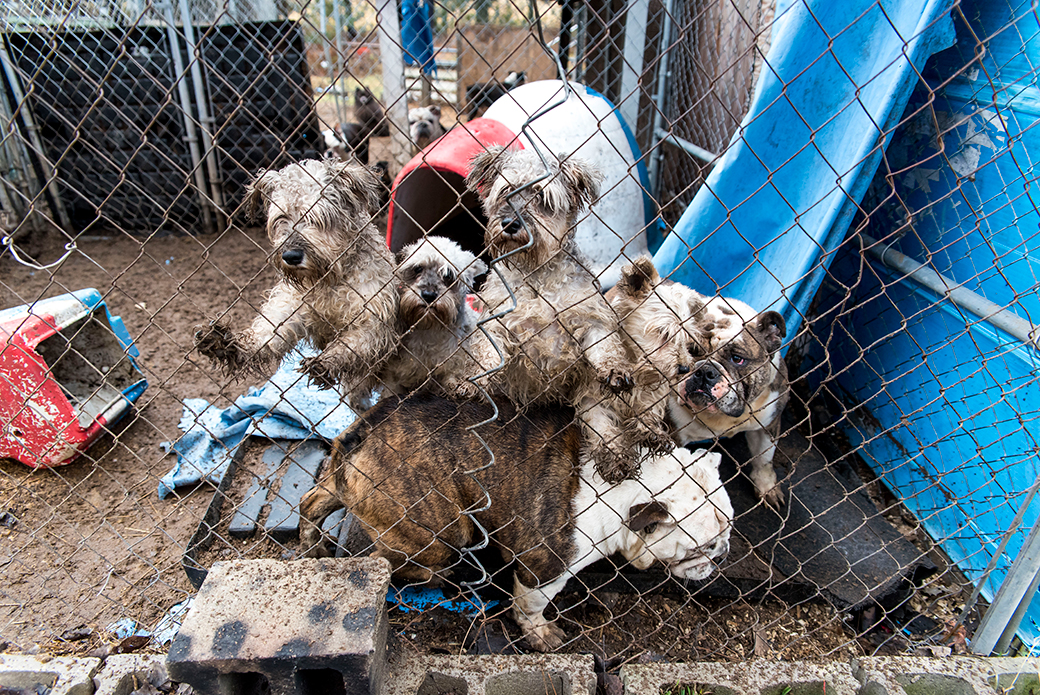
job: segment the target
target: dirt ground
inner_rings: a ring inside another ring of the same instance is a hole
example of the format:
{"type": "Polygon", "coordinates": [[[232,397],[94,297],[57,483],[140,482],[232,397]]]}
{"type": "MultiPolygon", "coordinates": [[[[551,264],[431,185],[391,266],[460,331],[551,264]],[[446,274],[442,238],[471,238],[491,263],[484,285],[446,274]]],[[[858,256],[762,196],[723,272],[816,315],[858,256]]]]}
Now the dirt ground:
{"type": "MultiPolygon", "coordinates": [[[[274,279],[266,260],[266,241],[261,230],[233,228],[218,238],[194,237],[136,238],[118,234],[80,238],[78,250],[53,271],[36,271],[16,263],[8,254],[0,258],[0,306],[8,307],[86,287],[98,288],[114,314],[122,316],[141,353],[139,363],[150,383],[135,412],[99,440],[84,457],[59,469],[34,471],[17,462],[0,462],[0,557],[4,580],[0,590],[0,635],[10,649],[43,649],[84,654],[112,637],[104,629],[118,618],[132,618],[149,629],[170,607],[194,593],[181,566],[181,558],[213,495],[212,486],[184,490],[161,502],[155,493],[158,480],[175,462],[160,444],[177,439],[183,399],[200,397],[226,406],[250,384],[227,380],[190,351],[192,326],[230,310],[232,322],[243,324],[274,279]],[[66,643],[59,638],[82,627],[89,638],[66,643]]],[[[878,649],[878,638],[858,639],[847,619],[822,601],[790,606],[777,601],[697,600],[672,592],[640,598],[630,593],[589,592],[572,586],[556,603],[570,640],[565,650],[629,659],[743,659],[755,654],[788,659],[844,656],[878,649]]],[[[470,620],[440,608],[422,613],[391,612],[397,648],[440,653],[466,650],[472,637],[470,620]]],[[[220,543],[199,556],[204,565],[230,557],[295,557],[299,551],[297,542],[279,543],[263,537],[220,543]]],[[[61,243],[54,241],[39,256],[46,263],[60,255],[61,243]]],[[[938,619],[957,613],[955,600],[943,610],[921,606],[938,619]]],[[[514,623],[499,615],[511,640],[520,636],[514,623]]],[[[231,497],[224,508],[233,511],[237,497],[231,497]]],[[[262,448],[254,445],[249,456],[257,457],[262,448]]],[[[898,652],[898,639],[889,648],[898,652]]]]}
{"type": "MultiPolygon", "coordinates": [[[[113,314],[122,317],[141,354],[138,363],[150,383],[136,409],[75,462],[53,470],[32,471],[18,462],[0,461],[0,511],[11,519],[0,531],[0,558],[4,579],[0,594],[0,635],[17,647],[28,648],[32,643],[47,644],[66,631],[84,625],[94,630],[94,642],[103,628],[118,618],[132,617],[148,628],[168,609],[189,595],[190,587],[180,566],[181,556],[212,495],[212,488],[180,491],[174,498],[159,501],[156,491],[158,479],[172,467],[175,456],[165,454],[160,443],[177,440],[183,398],[199,397],[227,406],[247,385],[226,380],[191,352],[192,327],[232,308],[232,315],[242,321],[272,282],[262,231],[233,229],[219,238],[201,237],[132,238],[121,234],[80,238],[77,251],[53,271],[37,271],[18,264],[6,253],[0,260],[0,306],[9,307],[87,287],[99,289],[113,314]]],[[[60,242],[53,242],[39,256],[48,263],[61,254],[60,242]]],[[[85,649],[86,642],[68,646],[85,649]]]]}

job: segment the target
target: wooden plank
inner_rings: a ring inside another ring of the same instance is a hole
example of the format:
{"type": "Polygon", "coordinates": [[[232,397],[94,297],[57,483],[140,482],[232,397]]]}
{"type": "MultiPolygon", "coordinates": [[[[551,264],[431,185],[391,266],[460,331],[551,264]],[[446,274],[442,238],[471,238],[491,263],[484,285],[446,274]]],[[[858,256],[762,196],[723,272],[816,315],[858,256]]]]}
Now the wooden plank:
{"type": "Polygon", "coordinates": [[[265,450],[262,457],[264,473],[253,480],[241,504],[236,511],[228,528],[228,534],[235,538],[243,538],[251,536],[255,531],[261,510],[266,501],[273,477],[279,466],[284,459],[290,444],[289,440],[276,440],[274,444],[265,450]]]}
{"type": "Polygon", "coordinates": [[[279,490],[271,501],[271,508],[264,528],[272,538],[280,542],[286,541],[298,536],[299,528],[299,504],[303,495],[315,486],[318,471],[328,450],[324,443],[314,440],[303,441],[287,458],[288,465],[283,474],[279,490]]]}

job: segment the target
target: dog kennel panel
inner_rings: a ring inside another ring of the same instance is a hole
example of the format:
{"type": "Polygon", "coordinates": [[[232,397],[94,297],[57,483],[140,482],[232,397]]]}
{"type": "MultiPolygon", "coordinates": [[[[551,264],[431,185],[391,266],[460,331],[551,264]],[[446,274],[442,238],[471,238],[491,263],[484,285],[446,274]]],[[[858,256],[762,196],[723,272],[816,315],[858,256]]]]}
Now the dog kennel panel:
{"type": "Polygon", "coordinates": [[[137,234],[194,229],[202,217],[196,190],[187,184],[192,168],[179,104],[169,96],[176,91],[173,61],[165,30],[156,27],[108,28],[101,30],[66,30],[8,33],[5,38],[24,82],[31,77],[32,89],[26,91],[26,99],[35,116],[48,161],[56,164],[61,195],[76,232],[100,223],[137,234]]]}
{"type": "Polygon", "coordinates": [[[233,213],[241,202],[246,186],[259,169],[279,168],[293,161],[322,156],[324,146],[316,113],[313,107],[309,71],[301,28],[297,22],[278,21],[220,25],[199,31],[199,45],[210,104],[225,209],[233,213]]]}

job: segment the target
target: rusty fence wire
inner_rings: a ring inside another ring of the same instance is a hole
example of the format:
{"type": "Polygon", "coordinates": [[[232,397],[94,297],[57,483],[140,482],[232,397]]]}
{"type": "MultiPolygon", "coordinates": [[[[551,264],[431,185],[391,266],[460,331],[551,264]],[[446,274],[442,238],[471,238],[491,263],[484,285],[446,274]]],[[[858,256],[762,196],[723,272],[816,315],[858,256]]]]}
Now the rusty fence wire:
{"type": "Polygon", "coordinates": [[[785,76],[777,48],[792,17],[811,18],[826,40],[807,70],[830,60],[850,79],[836,52],[861,22],[903,26],[889,2],[866,2],[850,26],[832,27],[819,3],[742,0],[622,2],[339,2],[72,1],[6,3],[2,28],[0,334],[0,634],[6,649],[86,654],[140,634],[161,651],[211,566],[224,560],[381,553],[399,570],[390,607],[392,643],[431,653],[544,649],[599,654],[610,670],[628,661],[846,658],[866,654],[1026,653],[1036,649],[1038,434],[1038,220],[1033,171],[1040,23],[1030,2],[950,2],[898,47],[908,57],[923,36],[942,35],[909,76],[867,153],[853,163],[828,160],[824,129],[877,97],[870,83],[816,91],[829,110],[779,162],[755,147],[771,113],[759,86],[774,81],[783,100],[802,74],[785,76]],[[727,204],[719,228],[688,232],[723,190],[727,167],[751,155],[772,186],[808,156],[822,158],[842,205],[830,237],[799,236],[826,199],[795,202],[781,182],[776,206],[794,209],[790,229],[740,228],[761,188],[727,204]],[[744,270],[761,266],[775,303],[748,307],[744,270]],[[324,292],[363,298],[345,326],[328,310],[324,292]],[[816,261],[791,279],[787,247],[811,247],[816,261]],[[745,249],[735,281],[712,249],[745,249]],[[680,248],[686,264],[666,267],[658,249],[680,248]],[[352,368],[314,358],[336,348],[352,368]],[[364,323],[368,344],[343,344],[364,323]]]}

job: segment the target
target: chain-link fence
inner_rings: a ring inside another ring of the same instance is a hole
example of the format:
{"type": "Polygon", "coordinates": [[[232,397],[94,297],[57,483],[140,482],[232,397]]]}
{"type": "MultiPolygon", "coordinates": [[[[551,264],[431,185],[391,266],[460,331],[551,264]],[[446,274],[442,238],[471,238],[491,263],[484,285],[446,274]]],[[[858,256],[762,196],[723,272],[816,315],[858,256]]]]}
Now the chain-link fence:
{"type": "Polygon", "coordinates": [[[660,2],[205,3],[6,3],[3,84],[0,412],[0,627],[7,648],[86,653],[142,631],[163,648],[162,618],[177,614],[217,560],[379,553],[399,570],[390,617],[394,644],[432,653],[537,649],[599,653],[611,669],[626,661],[845,657],[860,654],[1003,652],[1035,648],[1037,434],[1037,221],[1032,162],[1040,22],[1029,2],[848,3],[664,0],[660,2]]]}

